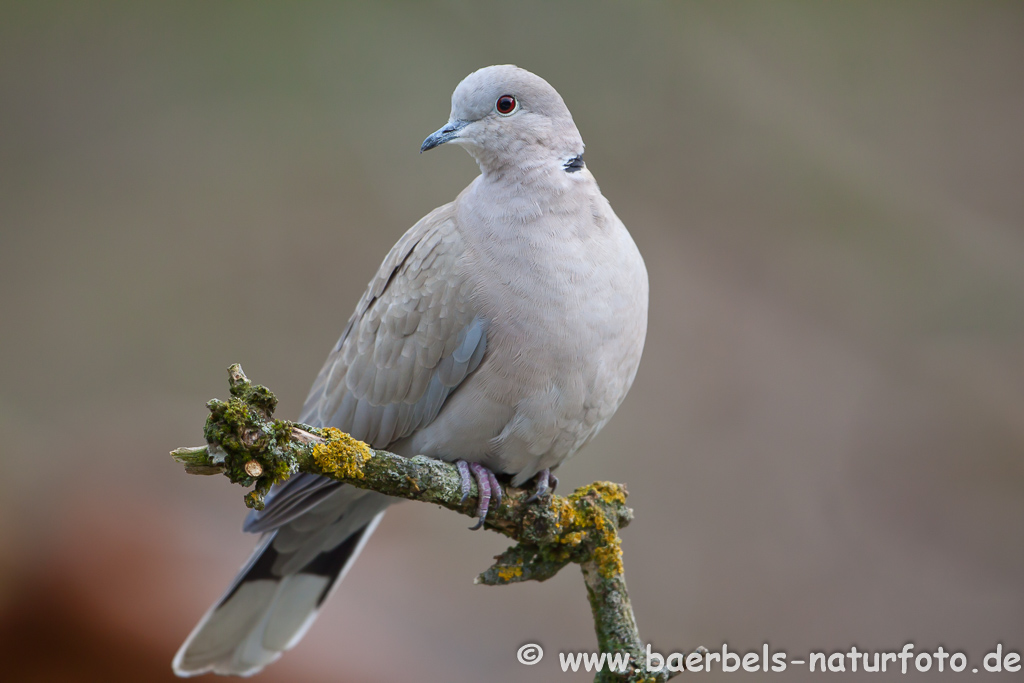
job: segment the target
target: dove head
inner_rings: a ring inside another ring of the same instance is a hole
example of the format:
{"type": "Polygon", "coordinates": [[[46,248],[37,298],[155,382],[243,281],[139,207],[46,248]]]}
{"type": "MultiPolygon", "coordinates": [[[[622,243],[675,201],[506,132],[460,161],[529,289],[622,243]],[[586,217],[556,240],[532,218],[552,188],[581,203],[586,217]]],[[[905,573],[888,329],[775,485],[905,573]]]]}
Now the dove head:
{"type": "Polygon", "coordinates": [[[542,78],[513,65],[501,65],[482,68],[470,74],[457,87],[452,96],[452,108],[448,123],[424,141],[421,152],[452,141],[463,147],[475,158],[484,174],[501,173],[512,170],[522,172],[540,168],[556,168],[569,172],[582,168],[583,141],[563,100],[556,90],[542,78]]]}

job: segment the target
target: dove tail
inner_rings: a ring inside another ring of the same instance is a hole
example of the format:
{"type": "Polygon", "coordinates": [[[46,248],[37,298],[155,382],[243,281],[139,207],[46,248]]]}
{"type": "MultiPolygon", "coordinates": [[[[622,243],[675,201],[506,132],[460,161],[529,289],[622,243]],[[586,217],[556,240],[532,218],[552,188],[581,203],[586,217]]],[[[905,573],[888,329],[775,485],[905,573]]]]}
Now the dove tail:
{"type": "Polygon", "coordinates": [[[333,548],[320,553],[295,573],[279,576],[272,571],[278,556],[272,545],[276,530],[265,535],[226,593],[203,617],[176,654],[172,664],[175,675],[188,677],[210,672],[225,675],[249,676],[255,674],[297,643],[315,620],[321,606],[349,569],[382,518],[383,510],[333,548]]]}

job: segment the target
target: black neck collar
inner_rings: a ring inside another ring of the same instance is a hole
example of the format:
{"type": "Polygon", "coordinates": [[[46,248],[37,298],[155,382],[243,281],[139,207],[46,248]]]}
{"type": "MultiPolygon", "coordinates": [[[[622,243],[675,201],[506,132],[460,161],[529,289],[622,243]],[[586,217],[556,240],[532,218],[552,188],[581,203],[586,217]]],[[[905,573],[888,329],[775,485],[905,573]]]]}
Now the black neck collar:
{"type": "Polygon", "coordinates": [[[584,168],[585,164],[583,158],[583,154],[579,154],[566,162],[564,165],[564,170],[568,173],[578,172],[584,168]]]}

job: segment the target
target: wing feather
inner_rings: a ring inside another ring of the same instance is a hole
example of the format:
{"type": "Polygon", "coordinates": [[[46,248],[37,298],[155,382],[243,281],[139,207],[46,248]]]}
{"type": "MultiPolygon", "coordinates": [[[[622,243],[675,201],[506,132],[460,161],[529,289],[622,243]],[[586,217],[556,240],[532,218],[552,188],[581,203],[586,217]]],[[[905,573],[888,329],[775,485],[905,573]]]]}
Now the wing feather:
{"type": "MultiPolygon", "coordinates": [[[[407,232],[391,250],[365,292],[319,374],[304,405],[299,421],[316,426],[333,426],[382,449],[432,422],[442,409],[446,399],[483,360],[487,341],[487,320],[473,310],[471,300],[472,284],[460,277],[457,263],[463,248],[450,204],[431,213],[407,232]]],[[[265,531],[283,526],[310,512],[339,485],[325,478],[298,476],[275,487],[263,511],[251,513],[245,530],[265,531]]]]}

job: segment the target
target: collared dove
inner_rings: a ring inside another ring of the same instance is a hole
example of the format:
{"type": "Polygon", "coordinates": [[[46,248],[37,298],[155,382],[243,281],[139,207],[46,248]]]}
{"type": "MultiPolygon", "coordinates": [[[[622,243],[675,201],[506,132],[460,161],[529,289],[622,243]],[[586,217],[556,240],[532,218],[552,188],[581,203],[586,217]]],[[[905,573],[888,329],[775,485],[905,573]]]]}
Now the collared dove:
{"type": "MultiPolygon", "coordinates": [[[[641,254],[583,162],[584,143],[562,98],[545,80],[516,66],[485,67],[467,76],[454,91],[449,122],[423,142],[421,152],[451,142],[466,148],[482,172],[456,199],[421,218],[393,247],[362,297],[312,387],[299,420],[312,425],[336,427],[379,448],[407,456],[423,454],[458,463],[467,493],[471,474],[478,482],[480,523],[486,518],[490,496],[501,496],[496,475],[508,475],[517,487],[535,478],[536,496],[547,495],[552,471],[594,437],[615,412],[632,384],[641,356],[647,325],[648,280],[641,254]]],[[[249,515],[243,529],[264,536],[224,597],[204,616],[177,653],[172,666],[180,677],[207,672],[250,676],[297,643],[369,538],[393,498],[306,474],[293,477],[270,492],[264,510],[249,515]]]]}

